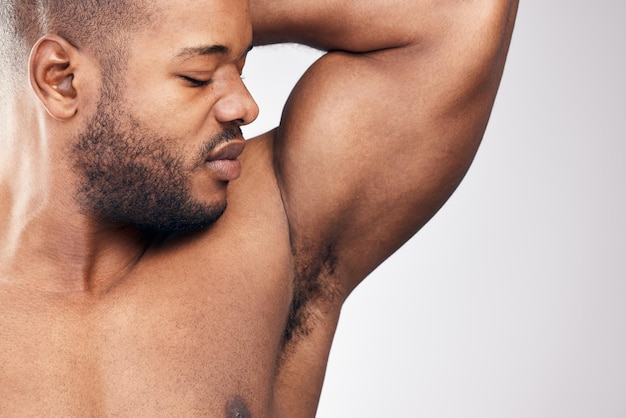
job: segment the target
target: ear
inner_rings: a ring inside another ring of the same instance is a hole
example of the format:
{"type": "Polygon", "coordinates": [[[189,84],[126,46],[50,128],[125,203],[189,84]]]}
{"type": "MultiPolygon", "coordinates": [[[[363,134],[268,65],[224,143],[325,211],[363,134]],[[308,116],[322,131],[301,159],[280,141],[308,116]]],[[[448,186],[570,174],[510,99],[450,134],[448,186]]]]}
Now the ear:
{"type": "Polygon", "coordinates": [[[73,117],[78,111],[77,91],[74,85],[74,78],[79,56],[78,50],[63,38],[55,35],[45,35],[32,47],[29,65],[31,86],[50,115],[56,119],[63,120],[73,117]]]}

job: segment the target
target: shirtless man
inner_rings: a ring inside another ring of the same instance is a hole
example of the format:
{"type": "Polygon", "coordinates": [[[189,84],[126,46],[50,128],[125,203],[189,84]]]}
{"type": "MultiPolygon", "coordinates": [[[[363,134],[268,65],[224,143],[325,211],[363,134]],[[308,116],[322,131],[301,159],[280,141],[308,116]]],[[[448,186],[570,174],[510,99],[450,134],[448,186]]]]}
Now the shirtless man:
{"type": "Polygon", "coordinates": [[[485,129],[504,64],[516,10],[516,0],[417,1],[201,0],[113,0],[107,1],[3,0],[0,10],[1,103],[0,218],[0,416],[115,416],[314,417],[330,348],[342,303],[360,281],[418,230],[449,197],[468,168],[485,129]],[[255,119],[258,108],[239,78],[250,46],[287,41],[298,42],[331,51],[312,66],[295,88],[278,129],[244,143],[239,128],[255,119]]]}

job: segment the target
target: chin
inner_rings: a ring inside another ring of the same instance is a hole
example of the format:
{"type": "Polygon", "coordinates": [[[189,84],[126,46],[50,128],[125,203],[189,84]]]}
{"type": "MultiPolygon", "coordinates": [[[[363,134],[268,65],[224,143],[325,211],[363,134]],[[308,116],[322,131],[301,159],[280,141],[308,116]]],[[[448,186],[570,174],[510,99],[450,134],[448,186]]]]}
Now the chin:
{"type": "Polygon", "coordinates": [[[189,202],[183,205],[178,204],[168,207],[161,205],[157,207],[148,207],[144,206],[141,211],[131,212],[126,212],[124,216],[103,216],[114,223],[126,225],[134,227],[144,232],[150,233],[187,232],[202,230],[211,226],[224,214],[227,204],[225,199],[218,201],[214,201],[210,203],[194,202],[189,202]]]}

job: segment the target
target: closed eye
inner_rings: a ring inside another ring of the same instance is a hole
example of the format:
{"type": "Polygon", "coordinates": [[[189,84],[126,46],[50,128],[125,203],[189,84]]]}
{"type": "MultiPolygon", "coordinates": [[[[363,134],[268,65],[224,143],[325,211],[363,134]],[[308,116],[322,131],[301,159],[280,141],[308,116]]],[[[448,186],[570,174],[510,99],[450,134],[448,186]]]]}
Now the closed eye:
{"type": "Polygon", "coordinates": [[[202,87],[207,85],[211,83],[212,81],[211,79],[205,80],[196,79],[188,76],[180,75],[179,77],[193,87],[202,87]]]}

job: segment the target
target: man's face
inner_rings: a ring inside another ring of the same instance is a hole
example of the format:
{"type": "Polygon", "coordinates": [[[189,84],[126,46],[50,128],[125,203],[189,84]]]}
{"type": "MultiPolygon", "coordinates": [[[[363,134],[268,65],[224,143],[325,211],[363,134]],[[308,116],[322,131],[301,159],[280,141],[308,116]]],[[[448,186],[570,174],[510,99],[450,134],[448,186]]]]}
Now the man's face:
{"type": "Polygon", "coordinates": [[[73,154],[82,179],[78,196],[81,203],[90,213],[109,223],[135,226],[150,230],[184,230],[204,227],[215,221],[226,208],[226,184],[239,176],[240,166],[236,158],[244,148],[239,125],[251,122],[257,115],[256,105],[243,85],[240,76],[251,41],[251,29],[246,1],[232,0],[190,1],[163,1],[162,12],[150,29],[137,34],[130,42],[127,61],[120,66],[104,66],[102,96],[97,110],[75,145],[73,154]]]}

